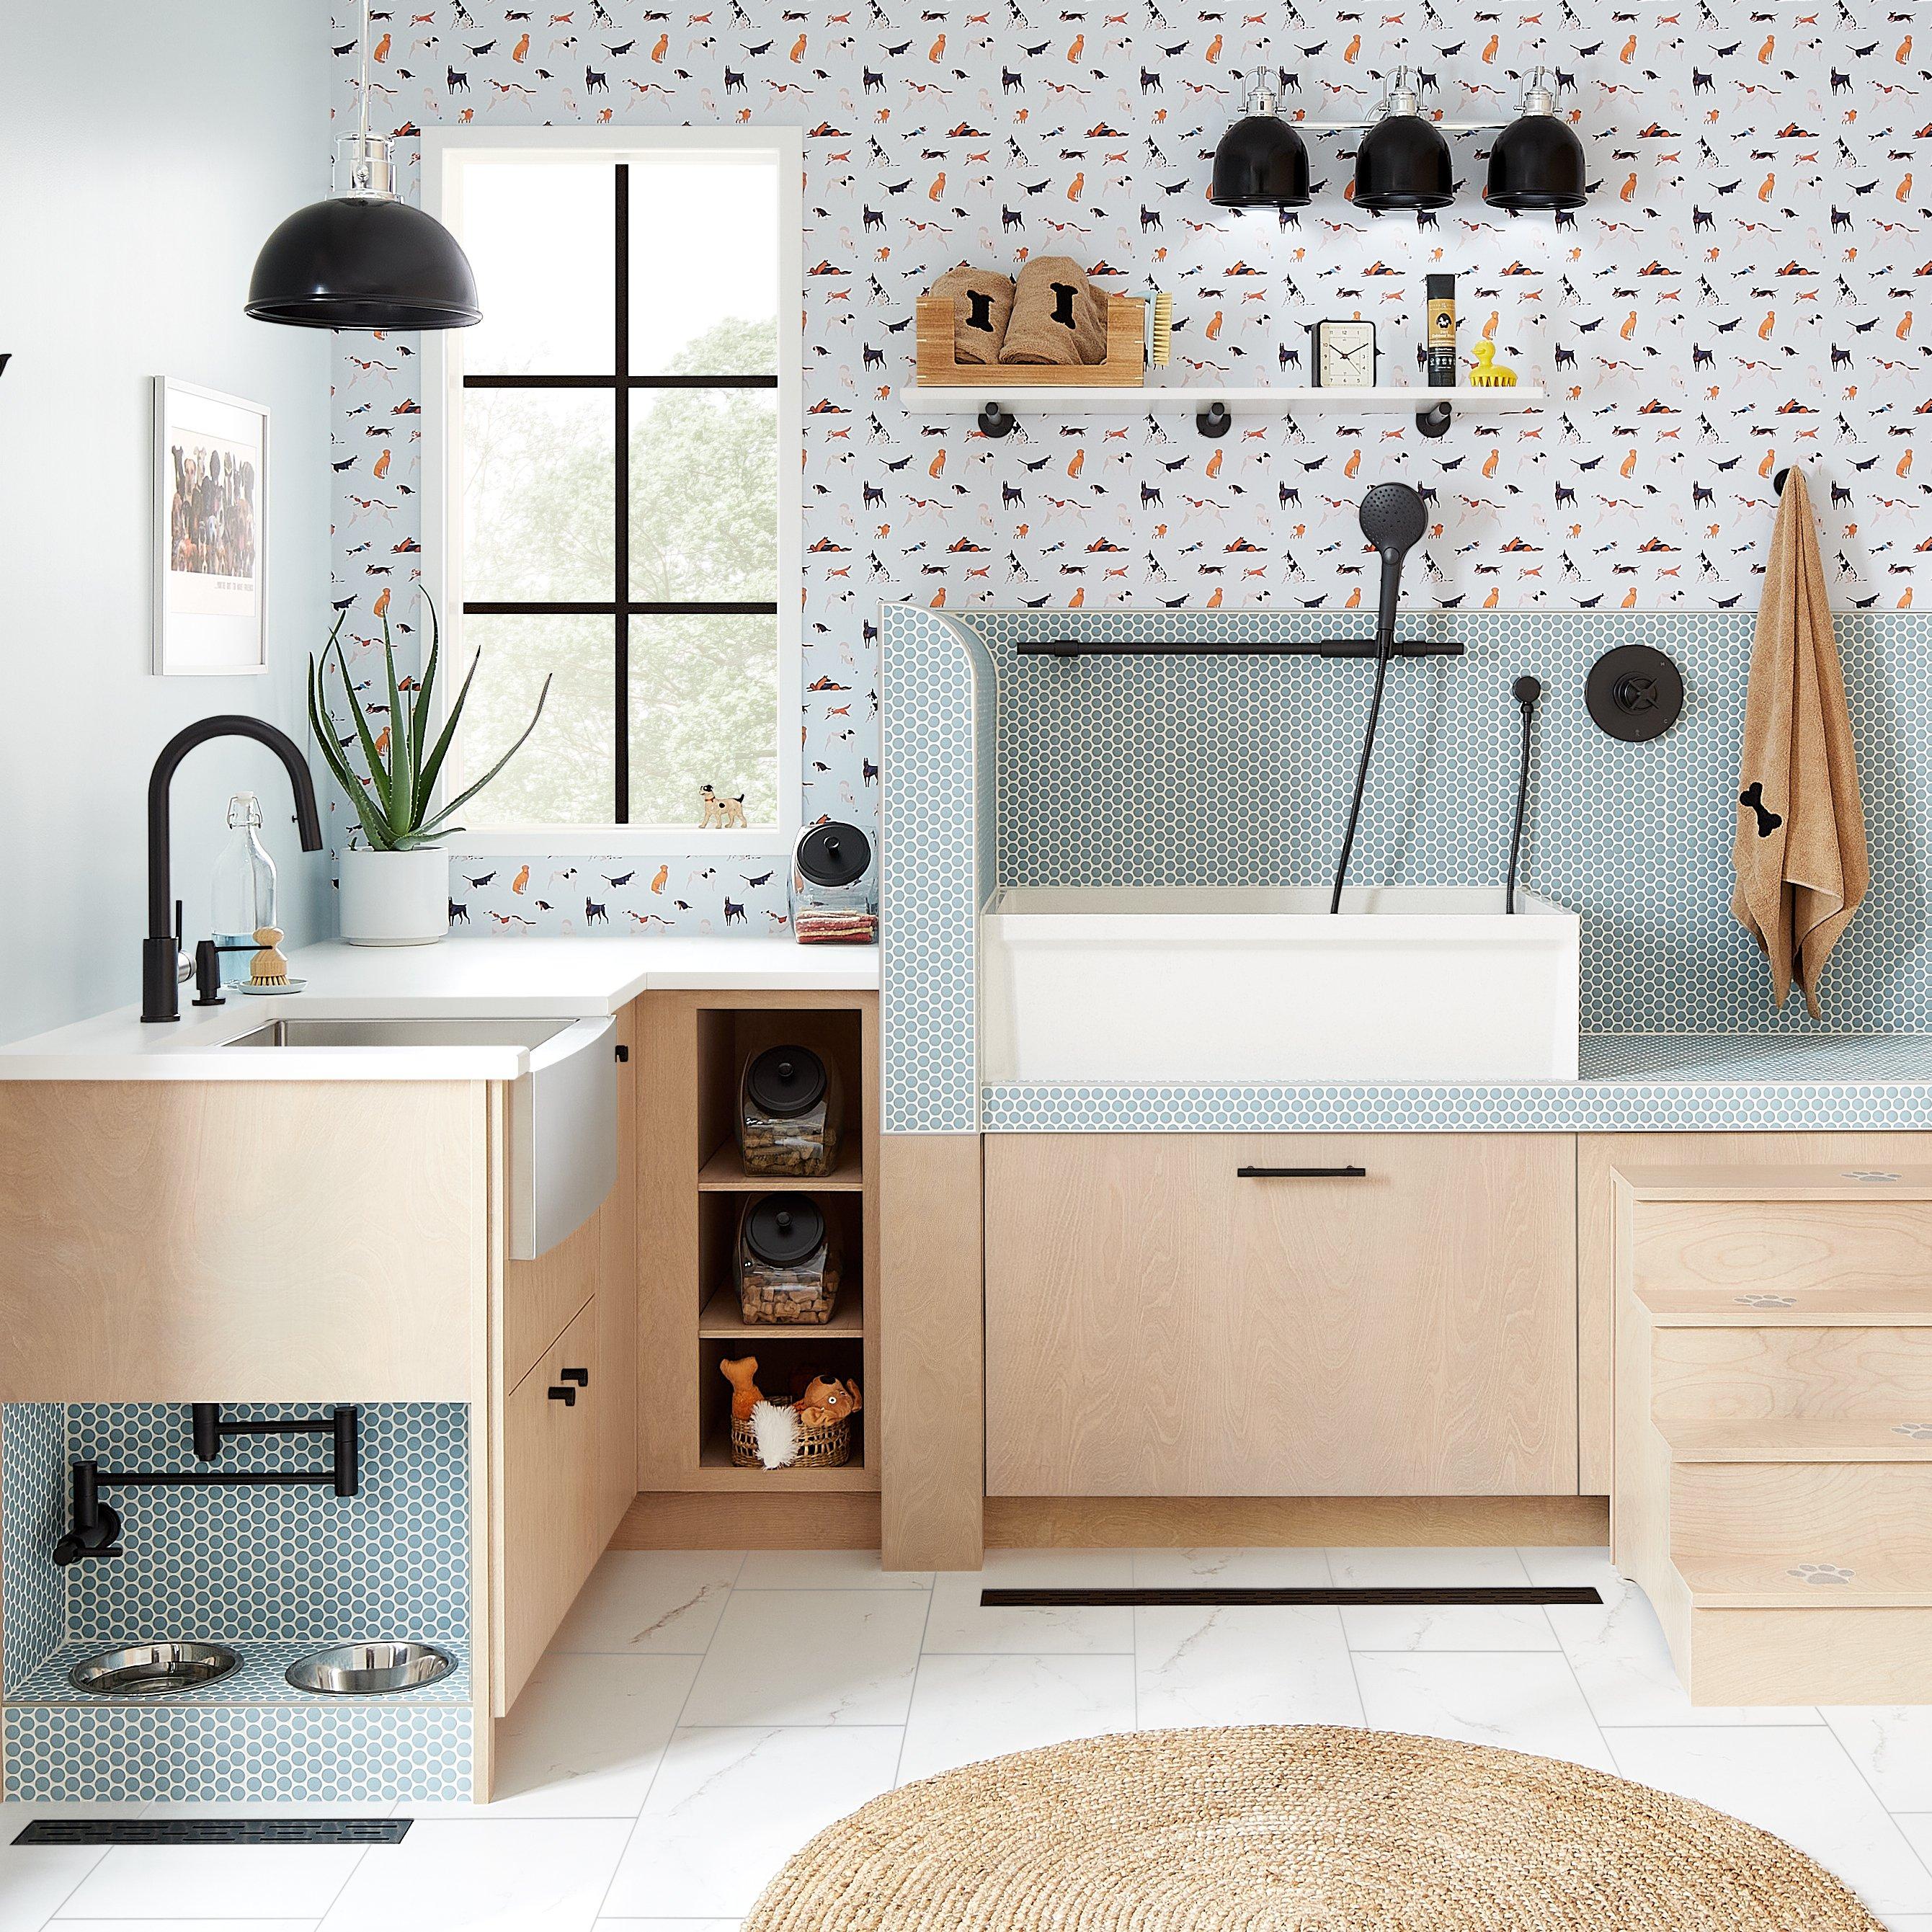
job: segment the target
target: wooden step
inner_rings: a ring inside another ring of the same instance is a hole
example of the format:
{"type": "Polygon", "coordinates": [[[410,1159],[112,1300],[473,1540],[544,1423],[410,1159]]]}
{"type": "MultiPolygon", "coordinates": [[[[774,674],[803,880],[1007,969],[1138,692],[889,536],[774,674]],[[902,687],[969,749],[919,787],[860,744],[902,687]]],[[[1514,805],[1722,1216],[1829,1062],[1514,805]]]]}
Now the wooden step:
{"type": "Polygon", "coordinates": [[[1932,1410],[1922,1409],[1894,1421],[1885,1419],[1772,1418],[1748,1420],[1674,1420],[1658,1422],[1676,1464],[1843,1463],[1932,1462],[1932,1410]]]}
{"type": "Polygon", "coordinates": [[[1882,1589],[1882,1600],[1932,1603],[1932,1462],[1922,1461],[1689,1462],[1675,1464],[1669,1472],[1668,1553],[1694,1593],[1719,1590],[1772,1590],[1778,1600],[1809,1601],[1822,1594],[1835,1600],[1849,1588],[1882,1589]],[[1806,1582],[1810,1575],[1844,1581],[1806,1582]]]}
{"type": "Polygon", "coordinates": [[[1932,1391],[1932,1329],[1880,1328],[1772,1328],[1756,1325],[1748,1328],[1653,1328],[1650,1333],[1651,1412],[1660,1426],[1677,1420],[1760,1420],[1774,1418],[1855,1418],[1891,1423],[1922,1414],[1932,1391]]]}
{"type": "Polygon", "coordinates": [[[1932,1609],[1922,1604],[1855,1603],[1834,1596],[1825,1603],[1806,1600],[1798,1606],[1713,1606],[1699,1599],[1684,1616],[1681,1654],[1672,1649],[1693,1706],[1902,1706],[1932,1702],[1932,1609]]]}
{"type": "Polygon", "coordinates": [[[1863,1285],[1873,1290],[1918,1289],[1932,1282],[1932,1202],[1899,1200],[1876,1193],[1857,1201],[1643,1202],[1632,1210],[1630,1240],[1630,1280],[1640,1292],[1664,1288],[1786,1293],[1863,1285]]]}
{"type": "Polygon", "coordinates": [[[1647,1286],[1634,1292],[1656,1327],[1798,1328],[1932,1328],[1932,1282],[1906,1285],[1850,1284],[1828,1288],[1753,1290],[1706,1287],[1647,1286]]]}

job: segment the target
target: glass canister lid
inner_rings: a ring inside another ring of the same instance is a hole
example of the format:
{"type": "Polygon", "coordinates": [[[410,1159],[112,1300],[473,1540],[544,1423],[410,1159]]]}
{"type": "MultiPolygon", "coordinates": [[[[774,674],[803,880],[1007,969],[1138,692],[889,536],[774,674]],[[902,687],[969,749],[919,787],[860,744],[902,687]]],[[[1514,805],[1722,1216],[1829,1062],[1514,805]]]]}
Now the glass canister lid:
{"type": "Polygon", "coordinates": [[[825,1222],[821,1210],[808,1196],[786,1193],[763,1196],[748,1210],[745,1220],[744,1235],[746,1246],[758,1260],[776,1268],[793,1268],[811,1258],[825,1242],[825,1222]]]}
{"type": "Polygon", "coordinates": [[[822,888],[838,888],[851,885],[863,876],[871,866],[872,844],[863,831],[853,824],[833,821],[812,826],[800,837],[795,854],[797,868],[805,878],[822,888]]]}
{"type": "Polygon", "coordinates": [[[760,1053],[750,1064],[746,1078],[746,1094],[752,1106],[766,1116],[790,1118],[809,1111],[823,1100],[827,1088],[825,1067],[818,1055],[809,1049],[794,1046],[776,1046],[760,1053]]]}

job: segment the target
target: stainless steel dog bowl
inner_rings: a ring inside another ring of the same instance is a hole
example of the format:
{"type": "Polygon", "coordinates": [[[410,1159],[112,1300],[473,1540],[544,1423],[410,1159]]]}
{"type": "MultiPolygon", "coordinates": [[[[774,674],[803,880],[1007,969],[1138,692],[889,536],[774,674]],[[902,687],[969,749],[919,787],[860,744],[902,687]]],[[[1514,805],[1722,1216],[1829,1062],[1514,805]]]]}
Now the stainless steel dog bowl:
{"type": "Polygon", "coordinates": [[[168,1642],[122,1646],[99,1652],[75,1664],[68,1675],[74,1688],[91,1695],[117,1696],[157,1695],[200,1687],[224,1678],[237,1670],[242,1660],[236,1652],[223,1644],[200,1642],[168,1642]]]}
{"type": "Polygon", "coordinates": [[[365,1642],[332,1646],[298,1660],[285,1671],[286,1682],[299,1690],[334,1695],[371,1695],[421,1688],[438,1682],[456,1668],[454,1658],[435,1646],[416,1642],[365,1642]]]}

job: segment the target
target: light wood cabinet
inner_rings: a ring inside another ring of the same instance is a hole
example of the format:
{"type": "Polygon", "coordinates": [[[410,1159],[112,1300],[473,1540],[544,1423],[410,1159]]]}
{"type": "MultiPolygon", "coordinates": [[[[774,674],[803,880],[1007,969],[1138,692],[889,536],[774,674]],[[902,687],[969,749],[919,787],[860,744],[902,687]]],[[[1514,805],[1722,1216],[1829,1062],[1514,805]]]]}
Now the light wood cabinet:
{"type": "Polygon", "coordinates": [[[500,1570],[496,1682],[499,1714],[510,1708],[602,1551],[608,1534],[598,1465],[604,1444],[599,1409],[619,1378],[603,1358],[598,1336],[598,1303],[594,1298],[580,1312],[506,1400],[502,1445],[500,1570]]]}
{"type": "Polygon", "coordinates": [[[986,1143],[987,1489],[992,1496],[1569,1495],[1577,1490],[1574,1144],[1564,1136],[994,1136],[986,1143]]]}

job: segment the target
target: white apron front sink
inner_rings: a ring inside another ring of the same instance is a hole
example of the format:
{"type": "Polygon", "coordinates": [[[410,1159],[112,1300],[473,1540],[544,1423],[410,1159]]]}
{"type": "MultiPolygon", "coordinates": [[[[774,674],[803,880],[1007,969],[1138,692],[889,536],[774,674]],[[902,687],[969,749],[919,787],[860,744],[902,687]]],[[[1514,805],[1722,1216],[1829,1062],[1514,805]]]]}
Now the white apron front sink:
{"type": "Polygon", "coordinates": [[[1576,1079],[1577,1071],[1580,922],[1576,914],[1520,888],[1515,916],[1505,914],[1502,888],[1350,888],[1338,916],[1328,915],[1329,888],[1003,887],[980,917],[984,1077],[1014,1082],[1475,1082],[1576,1079]]]}

